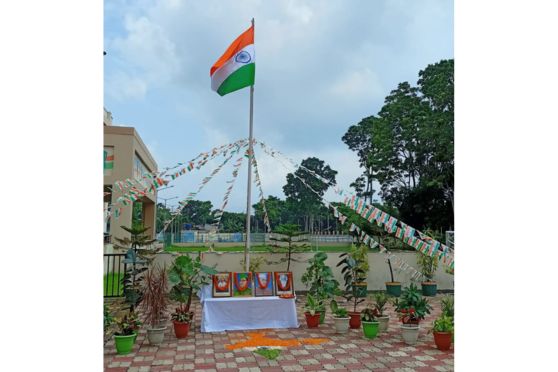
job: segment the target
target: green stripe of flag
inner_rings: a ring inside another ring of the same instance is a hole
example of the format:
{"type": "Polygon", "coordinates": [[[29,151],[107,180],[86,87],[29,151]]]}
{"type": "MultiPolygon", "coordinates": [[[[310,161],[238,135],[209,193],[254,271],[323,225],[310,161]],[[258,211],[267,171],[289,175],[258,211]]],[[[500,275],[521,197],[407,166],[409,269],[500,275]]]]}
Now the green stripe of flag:
{"type": "Polygon", "coordinates": [[[226,78],[220,86],[216,92],[221,96],[222,96],[235,91],[254,84],[255,70],[255,63],[251,63],[240,68],[226,78]]]}

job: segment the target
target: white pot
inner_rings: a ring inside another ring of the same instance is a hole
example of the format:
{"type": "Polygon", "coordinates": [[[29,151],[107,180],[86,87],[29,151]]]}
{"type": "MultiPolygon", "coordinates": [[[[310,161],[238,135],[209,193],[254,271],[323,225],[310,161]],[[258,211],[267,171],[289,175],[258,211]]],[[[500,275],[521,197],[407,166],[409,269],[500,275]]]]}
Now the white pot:
{"type": "Polygon", "coordinates": [[[405,343],[409,345],[413,345],[417,342],[419,333],[419,325],[411,325],[403,324],[402,326],[401,324],[402,336],[403,338],[405,343]]]}
{"type": "Polygon", "coordinates": [[[385,316],[381,317],[378,317],[376,318],[379,323],[379,332],[383,333],[388,331],[389,316],[385,316]]]}
{"type": "Polygon", "coordinates": [[[349,323],[350,317],[342,318],[333,317],[336,331],[336,333],[347,333],[349,328],[349,323]]]}
{"type": "Polygon", "coordinates": [[[164,333],[167,327],[165,325],[164,327],[152,328],[153,329],[148,328],[147,331],[147,336],[148,340],[151,345],[159,345],[163,342],[164,338],[164,333]]]}

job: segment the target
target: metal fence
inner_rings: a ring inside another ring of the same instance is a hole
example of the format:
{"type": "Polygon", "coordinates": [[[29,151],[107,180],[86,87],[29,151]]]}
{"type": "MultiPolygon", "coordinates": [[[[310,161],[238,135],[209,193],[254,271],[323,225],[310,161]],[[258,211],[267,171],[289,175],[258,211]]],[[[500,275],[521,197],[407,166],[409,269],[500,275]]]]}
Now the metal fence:
{"type": "Polygon", "coordinates": [[[454,231],[446,231],[445,236],[446,244],[449,248],[454,249],[454,231]]]}
{"type": "Polygon", "coordinates": [[[119,297],[123,296],[123,288],[121,280],[124,275],[126,271],[126,264],[123,262],[126,254],[116,254],[104,254],[104,297],[119,297]]]}
{"type": "MultiPolygon", "coordinates": [[[[164,242],[165,247],[175,243],[206,243],[210,242],[221,243],[237,243],[241,244],[245,242],[246,237],[246,233],[215,233],[192,231],[183,231],[180,233],[173,233],[157,234],[157,240],[164,242]]],[[[349,244],[353,241],[353,237],[349,235],[318,235],[308,235],[298,237],[306,239],[313,244],[320,243],[345,243],[349,244]]],[[[268,243],[277,234],[269,233],[250,233],[250,239],[252,243],[268,243]]]]}

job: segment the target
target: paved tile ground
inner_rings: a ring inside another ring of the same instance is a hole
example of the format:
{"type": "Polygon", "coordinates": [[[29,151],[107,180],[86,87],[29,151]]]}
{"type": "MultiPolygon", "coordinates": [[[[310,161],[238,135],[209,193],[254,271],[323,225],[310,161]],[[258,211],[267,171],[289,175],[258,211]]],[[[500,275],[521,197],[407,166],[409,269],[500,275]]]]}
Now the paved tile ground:
{"type": "Polygon", "coordinates": [[[163,344],[156,347],[149,345],[144,328],[140,332],[132,353],[121,356],[116,354],[114,343],[112,339],[104,345],[104,361],[105,371],[115,372],[172,371],[192,370],[201,371],[240,371],[244,372],[261,371],[396,371],[404,372],[421,371],[453,371],[453,349],[444,353],[436,349],[432,335],[427,333],[432,324],[432,320],[440,314],[440,296],[429,299],[435,310],[422,322],[418,343],[412,346],[405,344],[401,337],[398,322],[392,308],[388,305],[390,320],[389,331],[372,340],[365,339],[361,330],[350,330],[348,334],[336,334],[330,312],[326,315],[326,321],[316,329],[307,329],[302,308],[305,300],[304,296],[299,296],[297,303],[298,316],[301,327],[297,329],[278,329],[266,331],[266,336],[285,339],[294,338],[328,338],[332,341],[318,345],[307,345],[285,348],[277,360],[271,361],[246,349],[228,350],[224,346],[246,338],[248,333],[257,331],[234,331],[214,333],[200,333],[201,309],[199,302],[195,302],[195,326],[186,339],[176,340],[170,321],[163,344]]]}

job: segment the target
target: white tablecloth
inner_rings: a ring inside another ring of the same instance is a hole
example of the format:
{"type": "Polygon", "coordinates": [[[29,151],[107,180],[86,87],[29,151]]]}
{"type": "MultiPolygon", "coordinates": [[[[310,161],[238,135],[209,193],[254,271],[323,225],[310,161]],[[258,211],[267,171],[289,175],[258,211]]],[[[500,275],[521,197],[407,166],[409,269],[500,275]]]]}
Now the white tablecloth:
{"type": "Polygon", "coordinates": [[[282,299],[276,296],[262,297],[238,297],[216,298],[211,298],[211,287],[208,292],[207,287],[200,292],[200,297],[202,304],[202,311],[201,332],[218,332],[228,330],[240,330],[274,328],[298,328],[299,324],[297,318],[295,299],[282,299]]]}

